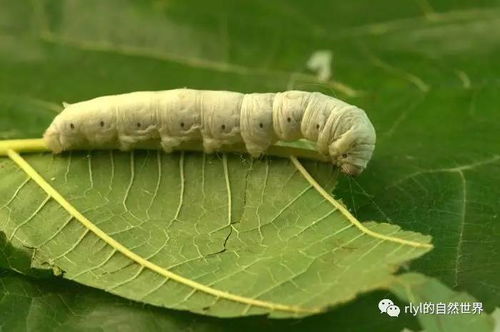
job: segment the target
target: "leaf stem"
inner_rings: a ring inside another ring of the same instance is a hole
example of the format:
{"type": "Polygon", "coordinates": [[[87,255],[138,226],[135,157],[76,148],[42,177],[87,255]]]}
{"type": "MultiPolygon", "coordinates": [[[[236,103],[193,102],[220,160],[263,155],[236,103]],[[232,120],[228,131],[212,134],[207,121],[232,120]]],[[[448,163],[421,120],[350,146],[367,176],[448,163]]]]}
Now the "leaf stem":
{"type": "MultiPolygon", "coordinates": [[[[304,159],[316,160],[324,162],[328,162],[328,157],[319,154],[308,141],[284,142],[280,141],[269,148],[265,153],[268,155],[287,158],[291,155],[304,159]]],[[[26,139],[4,140],[0,140],[0,156],[8,156],[7,151],[12,150],[22,154],[27,153],[31,153],[50,152],[50,150],[41,137],[36,139],[26,139]]],[[[177,150],[188,151],[202,152],[204,147],[198,142],[188,142],[180,145],[177,150]]],[[[223,146],[220,152],[226,152],[247,153],[246,148],[242,143],[229,146],[223,146]]],[[[158,142],[145,142],[137,147],[137,149],[154,150],[160,149],[158,142]]],[[[101,149],[110,149],[104,147],[101,149]]]]}
{"type": "Polygon", "coordinates": [[[37,139],[26,139],[4,140],[0,140],[0,156],[6,156],[9,149],[22,153],[46,152],[50,151],[45,142],[41,137],[37,139]]]}

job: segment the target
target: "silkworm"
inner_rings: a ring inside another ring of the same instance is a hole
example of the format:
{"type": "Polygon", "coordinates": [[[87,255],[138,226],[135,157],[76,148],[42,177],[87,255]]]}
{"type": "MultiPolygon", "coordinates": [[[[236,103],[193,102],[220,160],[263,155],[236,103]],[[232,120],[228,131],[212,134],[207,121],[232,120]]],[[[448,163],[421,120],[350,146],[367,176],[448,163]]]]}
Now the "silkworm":
{"type": "Polygon", "coordinates": [[[243,143],[248,153],[254,157],[258,157],[277,141],[291,141],[303,138],[315,142],[319,153],[326,156],[346,174],[358,176],[366,167],[374,150],[376,138],[374,127],[363,110],[333,97],[316,92],[292,91],[273,93],[257,93],[245,94],[234,92],[185,89],[135,92],[125,94],[105,96],[72,104],[65,104],[65,108],[53,121],[44,134],[46,145],[55,153],[73,149],[117,148],[126,151],[136,148],[145,142],[157,142],[165,152],[171,152],[185,142],[201,141],[205,152],[209,153],[234,144],[243,143]]]}

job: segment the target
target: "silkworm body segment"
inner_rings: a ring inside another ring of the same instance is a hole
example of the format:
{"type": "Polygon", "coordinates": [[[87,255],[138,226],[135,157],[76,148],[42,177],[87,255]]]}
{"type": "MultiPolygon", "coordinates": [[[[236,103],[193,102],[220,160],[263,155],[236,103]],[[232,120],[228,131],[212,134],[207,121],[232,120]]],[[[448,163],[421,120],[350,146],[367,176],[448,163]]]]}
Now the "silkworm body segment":
{"type": "Polygon", "coordinates": [[[357,175],[364,170],[373,153],[376,137],[374,128],[364,111],[338,99],[315,92],[289,91],[274,93],[259,93],[245,94],[234,92],[185,89],[176,90],[135,92],[125,94],[100,97],[69,105],[57,116],[44,134],[44,139],[48,147],[55,153],[73,149],[116,148],[126,151],[135,148],[139,143],[157,141],[165,152],[171,152],[184,142],[201,141],[207,153],[219,150],[222,146],[243,143],[250,154],[256,158],[278,140],[291,141],[303,138],[316,142],[318,152],[328,157],[346,174],[357,175]]]}

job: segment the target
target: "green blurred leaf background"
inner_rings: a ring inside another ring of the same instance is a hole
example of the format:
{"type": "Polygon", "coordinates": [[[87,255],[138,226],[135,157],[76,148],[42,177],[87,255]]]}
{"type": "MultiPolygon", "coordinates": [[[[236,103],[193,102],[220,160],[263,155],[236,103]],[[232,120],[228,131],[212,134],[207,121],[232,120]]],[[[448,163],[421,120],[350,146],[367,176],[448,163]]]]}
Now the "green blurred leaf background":
{"type": "MultiPolygon", "coordinates": [[[[378,141],[374,157],[365,173],[357,179],[342,178],[335,191],[361,220],[393,221],[406,229],[432,235],[435,249],[411,265],[411,269],[437,278],[453,289],[467,292],[483,302],[489,313],[500,303],[500,226],[499,222],[500,204],[500,111],[498,107],[500,78],[500,3],[496,1],[441,0],[381,1],[226,1],[50,0],[0,0],[0,138],[39,137],[63,101],[74,102],[102,95],[142,90],[158,90],[182,87],[258,92],[297,89],[322,92],[339,97],[366,110],[377,129],[378,141]],[[333,54],[331,82],[321,82],[306,67],[307,60],[316,50],[330,50],[333,54]]],[[[389,320],[374,310],[379,300],[389,294],[375,292],[326,314],[297,321],[271,321],[264,318],[222,320],[135,304],[107,294],[63,281],[40,281],[24,278],[5,270],[1,277],[0,310],[12,317],[24,317],[17,327],[21,330],[54,328],[67,330],[111,328],[160,330],[168,328],[206,330],[263,328],[281,330],[312,328],[322,329],[399,331],[404,328],[419,329],[417,321],[409,317],[389,320]]]]}

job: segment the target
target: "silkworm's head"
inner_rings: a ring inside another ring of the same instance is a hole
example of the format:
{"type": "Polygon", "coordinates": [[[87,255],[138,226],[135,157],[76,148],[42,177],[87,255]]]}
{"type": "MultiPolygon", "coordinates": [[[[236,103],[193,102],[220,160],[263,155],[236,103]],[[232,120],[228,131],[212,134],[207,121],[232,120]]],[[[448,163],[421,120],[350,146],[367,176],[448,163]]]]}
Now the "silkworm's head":
{"type": "Polygon", "coordinates": [[[348,118],[343,121],[344,126],[337,137],[329,146],[329,152],[333,163],[337,165],[343,173],[353,176],[357,176],[363,172],[372,156],[375,147],[376,137],[375,129],[363,110],[357,109],[350,113],[348,118]]]}

